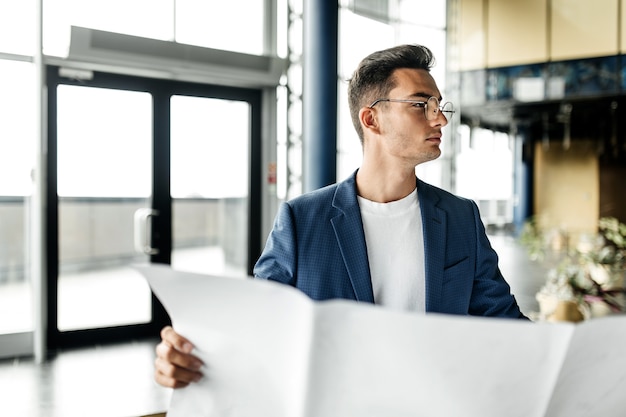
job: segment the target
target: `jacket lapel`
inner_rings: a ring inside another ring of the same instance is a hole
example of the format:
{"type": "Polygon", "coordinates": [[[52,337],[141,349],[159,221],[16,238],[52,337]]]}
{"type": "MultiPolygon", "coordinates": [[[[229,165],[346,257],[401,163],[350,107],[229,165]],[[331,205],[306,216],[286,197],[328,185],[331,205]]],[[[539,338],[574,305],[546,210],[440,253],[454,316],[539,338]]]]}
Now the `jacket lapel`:
{"type": "Polygon", "coordinates": [[[422,216],[424,245],[424,255],[426,282],[426,312],[437,312],[441,303],[446,246],[446,233],[447,223],[446,212],[437,206],[439,199],[437,195],[433,193],[431,187],[418,179],[418,196],[422,216]]]}
{"type": "Polygon", "coordinates": [[[356,195],[355,172],[350,178],[338,184],[333,200],[333,206],[338,210],[338,214],[331,219],[340,251],[347,270],[355,294],[356,300],[373,303],[374,301],[367,251],[360,210],[356,195]]]}

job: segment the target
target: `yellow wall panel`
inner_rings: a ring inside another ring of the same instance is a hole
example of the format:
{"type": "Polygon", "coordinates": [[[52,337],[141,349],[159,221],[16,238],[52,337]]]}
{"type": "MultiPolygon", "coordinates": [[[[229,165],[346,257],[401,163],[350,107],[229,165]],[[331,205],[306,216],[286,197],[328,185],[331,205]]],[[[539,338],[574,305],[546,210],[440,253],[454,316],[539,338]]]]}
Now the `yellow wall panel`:
{"type": "Polygon", "coordinates": [[[596,230],[599,213],[599,174],[598,159],[595,150],[598,146],[594,140],[575,140],[571,142],[571,147],[565,151],[562,146],[562,140],[558,138],[550,141],[549,149],[544,149],[539,141],[535,146],[534,171],[534,196],[535,202],[534,213],[540,213],[541,226],[546,229],[566,231],[573,239],[571,243],[575,243],[580,233],[591,233],[596,230]]]}
{"type": "Polygon", "coordinates": [[[484,8],[483,6],[484,0],[460,0],[460,8],[459,37],[458,41],[459,45],[459,69],[464,70],[481,69],[485,68],[485,51],[484,8]]]}
{"type": "Polygon", "coordinates": [[[620,0],[620,4],[621,4],[620,8],[621,12],[620,27],[620,32],[621,36],[620,41],[620,49],[622,54],[626,52],[626,0],[620,0]]]}
{"type": "Polygon", "coordinates": [[[562,60],[601,56],[614,55],[618,53],[618,4],[619,0],[551,0],[552,7],[551,12],[551,60],[562,60]]]}
{"type": "Polygon", "coordinates": [[[487,8],[487,67],[497,67],[521,64],[544,62],[548,60],[547,15],[548,7],[547,0],[489,0],[487,8]]]}

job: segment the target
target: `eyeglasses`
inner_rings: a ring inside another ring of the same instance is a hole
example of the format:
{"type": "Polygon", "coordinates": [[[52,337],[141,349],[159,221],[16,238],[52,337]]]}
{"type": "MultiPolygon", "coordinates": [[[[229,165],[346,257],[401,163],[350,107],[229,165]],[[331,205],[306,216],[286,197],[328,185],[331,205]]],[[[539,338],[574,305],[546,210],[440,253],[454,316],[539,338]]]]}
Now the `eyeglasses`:
{"type": "Polygon", "coordinates": [[[446,102],[440,106],[439,100],[434,96],[425,101],[407,99],[395,99],[385,98],[377,99],[367,107],[372,108],[379,102],[390,102],[409,103],[415,107],[420,107],[424,108],[425,116],[427,120],[433,120],[437,118],[440,112],[444,113],[446,119],[452,116],[455,112],[452,102],[446,102]]]}

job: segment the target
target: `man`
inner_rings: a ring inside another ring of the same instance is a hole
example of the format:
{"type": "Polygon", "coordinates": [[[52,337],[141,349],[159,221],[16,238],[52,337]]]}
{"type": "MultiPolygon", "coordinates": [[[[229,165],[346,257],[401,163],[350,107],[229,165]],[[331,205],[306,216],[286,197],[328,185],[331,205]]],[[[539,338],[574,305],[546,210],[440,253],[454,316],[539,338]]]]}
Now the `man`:
{"type": "MultiPolygon", "coordinates": [[[[525,319],[498,268],[496,255],[489,243],[475,202],[460,198],[415,178],[415,166],[439,158],[442,131],[453,111],[449,103],[441,104],[441,94],[429,71],[435,60],[429,49],[418,45],[403,45],[373,53],[361,62],[349,83],[348,94],[352,120],[363,146],[362,166],[347,180],[298,197],[281,206],[265,248],[254,269],[255,278],[275,280],[298,288],[315,300],[340,298],[378,304],[398,310],[525,319]]],[[[200,378],[200,361],[191,354],[192,345],[168,326],[162,333],[163,342],[157,347],[156,380],[166,387],[181,387],[200,378]]]]}

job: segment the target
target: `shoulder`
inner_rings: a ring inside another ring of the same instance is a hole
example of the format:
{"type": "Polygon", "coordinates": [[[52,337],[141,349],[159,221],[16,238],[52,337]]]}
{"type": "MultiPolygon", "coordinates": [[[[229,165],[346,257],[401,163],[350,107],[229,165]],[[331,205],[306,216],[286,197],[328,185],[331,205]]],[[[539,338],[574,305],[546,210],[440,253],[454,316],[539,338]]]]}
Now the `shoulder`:
{"type": "Polygon", "coordinates": [[[305,210],[309,212],[324,208],[330,209],[337,208],[341,210],[352,205],[357,204],[355,179],[354,181],[354,174],[343,181],[329,185],[313,191],[305,193],[284,203],[294,211],[305,210]]]}
{"type": "Polygon", "coordinates": [[[334,184],[309,192],[305,193],[286,202],[283,204],[296,214],[306,212],[310,213],[319,211],[320,209],[332,206],[332,201],[338,184],[334,184]]]}
{"type": "Polygon", "coordinates": [[[474,201],[470,199],[456,195],[439,187],[432,185],[418,179],[418,194],[421,202],[430,202],[433,204],[444,207],[446,206],[457,207],[471,207],[476,205],[474,201]]]}

